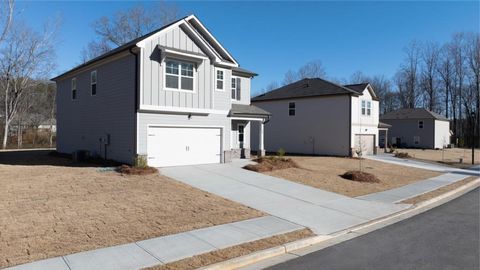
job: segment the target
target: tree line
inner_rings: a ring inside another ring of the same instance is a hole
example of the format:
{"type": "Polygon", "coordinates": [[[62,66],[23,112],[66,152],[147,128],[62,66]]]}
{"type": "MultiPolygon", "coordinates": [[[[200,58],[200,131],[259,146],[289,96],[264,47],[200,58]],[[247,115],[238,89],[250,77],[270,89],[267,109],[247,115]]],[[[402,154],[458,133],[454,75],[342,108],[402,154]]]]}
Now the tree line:
{"type": "MultiPolygon", "coordinates": [[[[451,129],[453,133],[452,142],[462,146],[471,146],[472,142],[478,147],[480,143],[479,136],[480,119],[479,115],[480,101],[480,33],[460,32],[454,34],[448,42],[441,44],[430,41],[423,42],[417,41],[410,42],[403,50],[404,58],[400,64],[395,75],[391,78],[384,75],[367,75],[359,71],[353,74],[347,79],[329,78],[331,80],[340,84],[350,84],[368,82],[373,86],[380,100],[380,113],[382,114],[403,108],[424,108],[442,115],[451,120],[451,129]],[[475,136],[471,136],[471,130],[475,128],[475,136]]],[[[269,91],[304,78],[328,78],[325,71],[321,61],[317,60],[306,63],[295,71],[290,70],[285,74],[281,83],[274,81],[268,84],[262,91],[269,91]]]]}

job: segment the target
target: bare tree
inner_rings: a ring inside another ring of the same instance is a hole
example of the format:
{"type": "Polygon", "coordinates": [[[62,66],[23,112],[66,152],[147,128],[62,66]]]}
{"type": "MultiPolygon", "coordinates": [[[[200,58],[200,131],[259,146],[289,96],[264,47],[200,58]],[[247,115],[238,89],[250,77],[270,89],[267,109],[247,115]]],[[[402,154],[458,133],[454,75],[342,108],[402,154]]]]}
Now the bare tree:
{"type": "Polygon", "coordinates": [[[268,84],[267,85],[263,90],[262,92],[265,93],[276,89],[280,87],[277,81],[273,81],[268,84]]]}
{"type": "Polygon", "coordinates": [[[450,56],[452,60],[454,69],[454,92],[452,92],[452,104],[455,103],[452,107],[453,110],[457,109],[457,112],[453,112],[454,120],[454,132],[456,137],[462,137],[463,134],[461,126],[458,126],[457,117],[458,112],[458,119],[463,119],[463,92],[465,76],[465,58],[464,37],[464,33],[455,33],[449,46],[450,50],[450,56]]]}
{"type": "Polygon", "coordinates": [[[443,86],[444,96],[444,100],[445,108],[444,106],[445,117],[449,119],[450,105],[450,97],[452,93],[453,84],[453,73],[454,69],[452,61],[450,58],[449,49],[449,45],[444,45],[441,49],[439,55],[439,61],[437,65],[437,71],[440,76],[441,81],[443,86]]]}
{"type": "Polygon", "coordinates": [[[0,3],[0,44],[5,38],[9,30],[13,20],[14,2],[14,0],[5,0],[0,3]]]}
{"type": "Polygon", "coordinates": [[[4,118],[3,137],[2,148],[6,148],[10,124],[15,117],[18,111],[22,101],[28,89],[31,88],[35,78],[44,77],[52,70],[54,53],[53,46],[55,36],[58,25],[46,25],[43,33],[38,33],[22,24],[14,24],[12,29],[5,38],[6,44],[0,52],[0,88],[4,100],[3,107],[4,118]]]}
{"type": "Polygon", "coordinates": [[[439,54],[439,49],[437,44],[432,42],[426,42],[422,48],[421,53],[422,64],[421,80],[421,84],[424,90],[426,100],[425,104],[427,108],[431,111],[438,111],[437,106],[437,98],[438,94],[436,90],[437,90],[437,69],[439,54]]]}
{"type": "Polygon", "coordinates": [[[313,61],[308,62],[299,68],[298,71],[294,72],[295,71],[290,70],[285,74],[283,82],[283,85],[286,85],[302,79],[309,78],[321,78],[326,76],[326,73],[320,60],[315,60],[313,61]]]}
{"type": "Polygon", "coordinates": [[[406,57],[403,64],[401,66],[401,72],[397,74],[404,77],[400,80],[403,84],[402,91],[404,100],[404,104],[406,108],[415,108],[417,104],[418,94],[418,75],[419,63],[421,54],[420,47],[420,43],[416,41],[412,41],[404,50],[406,57]]]}
{"type": "Polygon", "coordinates": [[[179,10],[175,4],[161,1],[157,9],[145,9],[143,6],[139,5],[129,9],[116,12],[112,17],[101,17],[92,24],[92,28],[97,36],[97,39],[89,43],[81,52],[81,60],[85,62],[110,50],[115,47],[117,47],[148,33],[179,18],[180,14],[179,10]]]}

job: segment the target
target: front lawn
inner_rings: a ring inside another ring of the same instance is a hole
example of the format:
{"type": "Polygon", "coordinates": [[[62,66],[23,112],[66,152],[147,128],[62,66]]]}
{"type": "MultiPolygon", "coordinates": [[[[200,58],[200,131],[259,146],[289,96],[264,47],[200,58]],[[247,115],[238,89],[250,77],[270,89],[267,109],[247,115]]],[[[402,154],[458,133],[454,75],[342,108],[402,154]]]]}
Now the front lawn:
{"type": "MultiPolygon", "coordinates": [[[[471,157],[472,152],[471,149],[459,148],[450,148],[442,150],[424,149],[426,150],[418,149],[397,149],[396,151],[399,153],[407,153],[411,159],[417,159],[423,161],[438,163],[455,167],[460,168],[467,168],[472,166],[472,155],[471,157]],[[460,163],[460,159],[464,160],[460,163]]],[[[480,164],[480,150],[475,148],[475,164],[480,164]]]]}
{"type": "Polygon", "coordinates": [[[17,152],[0,152],[0,189],[2,193],[0,197],[0,268],[81,251],[131,242],[221,224],[262,216],[261,212],[186,185],[157,174],[145,176],[124,176],[109,169],[86,164],[79,166],[67,159],[48,155],[48,151],[19,151],[17,152]]]}
{"type": "Polygon", "coordinates": [[[385,163],[366,159],[362,160],[362,171],[368,173],[372,174],[378,178],[380,182],[376,183],[354,181],[343,178],[342,175],[349,171],[356,171],[360,169],[359,159],[336,157],[301,157],[290,157],[298,166],[298,168],[292,168],[276,170],[264,173],[269,175],[312,186],[317,188],[342,194],[347,196],[354,197],[390,189],[409,184],[421,180],[433,177],[440,175],[440,173],[426,170],[385,163]]]}

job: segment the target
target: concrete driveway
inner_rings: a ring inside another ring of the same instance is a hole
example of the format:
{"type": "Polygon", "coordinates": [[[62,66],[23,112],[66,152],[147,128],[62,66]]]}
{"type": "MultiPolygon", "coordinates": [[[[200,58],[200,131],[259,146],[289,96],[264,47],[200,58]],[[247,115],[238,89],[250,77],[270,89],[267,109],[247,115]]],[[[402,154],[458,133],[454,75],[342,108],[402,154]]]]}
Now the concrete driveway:
{"type": "Polygon", "coordinates": [[[330,234],[400,211],[410,206],[406,205],[368,201],[352,198],[300,184],[250,171],[240,168],[246,163],[238,162],[226,164],[215,164],[162,168],[161,173],[169,177],[203,190],[243,204],[269,214],[312,229],[316,234],[330,234]]]}

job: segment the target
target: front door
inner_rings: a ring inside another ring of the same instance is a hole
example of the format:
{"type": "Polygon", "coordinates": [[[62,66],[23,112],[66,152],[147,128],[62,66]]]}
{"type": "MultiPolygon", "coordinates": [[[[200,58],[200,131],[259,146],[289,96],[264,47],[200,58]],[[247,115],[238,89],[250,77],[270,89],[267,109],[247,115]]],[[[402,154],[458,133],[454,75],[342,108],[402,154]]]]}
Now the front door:
{"type": "Polygon", "coordinates": [[[238,145],[240,149],[243,149],[244,147],[244,140],[245,138],[244,133],[245,125],[243,124],[238,124],[238,145]]]}

